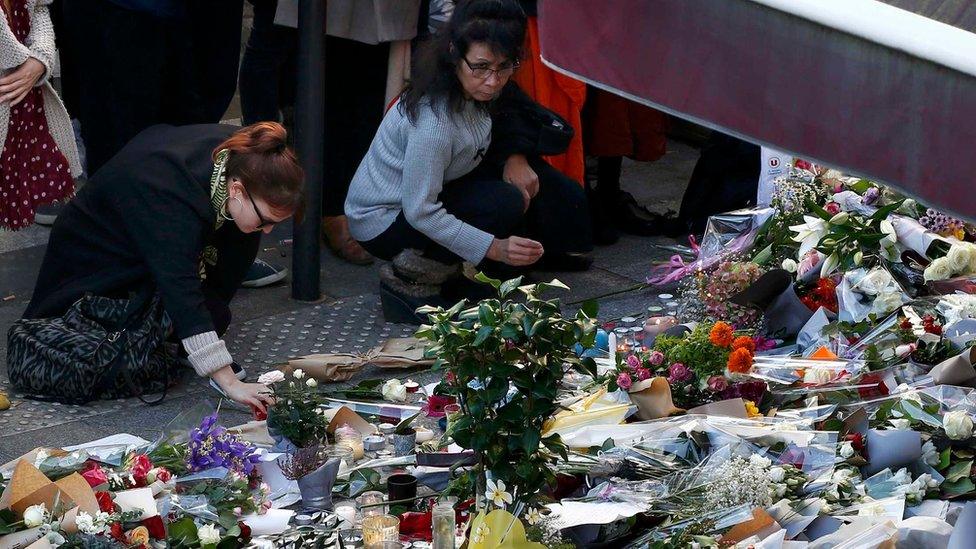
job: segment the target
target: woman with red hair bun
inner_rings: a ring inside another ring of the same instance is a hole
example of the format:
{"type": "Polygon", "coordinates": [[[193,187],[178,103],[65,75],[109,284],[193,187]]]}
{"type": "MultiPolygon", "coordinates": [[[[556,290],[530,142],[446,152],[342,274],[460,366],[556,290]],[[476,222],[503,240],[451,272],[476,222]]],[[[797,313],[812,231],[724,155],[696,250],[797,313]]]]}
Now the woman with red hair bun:
{"type": "MultiPolygon", "coordinates": [[[[286,144],[285,128],[274,122],[264,122],[241,128],[221,125],[153,126],[140,133],[96,173],[62,212],[55,223],[31,301],[24,316],[28,319],[60,320],[77,301],[87,296],[122,299],[149,288],[165,312],[164,332],[180,342],[192,369],[200,376],[210,376],[211,382],[229,398],[263,411],[269,399],[262,384],[244,383],[221,337],[230,323],[229,304],[258,251],[261,235],[301,210],[304,174],[293,152],[286,144]]],[[[11,381],[25,394],[58,398],[63,389],[56,381],[74,365],[64,364],[49,372],[45,361],[26,354],[7,362],[11,381]]]]}

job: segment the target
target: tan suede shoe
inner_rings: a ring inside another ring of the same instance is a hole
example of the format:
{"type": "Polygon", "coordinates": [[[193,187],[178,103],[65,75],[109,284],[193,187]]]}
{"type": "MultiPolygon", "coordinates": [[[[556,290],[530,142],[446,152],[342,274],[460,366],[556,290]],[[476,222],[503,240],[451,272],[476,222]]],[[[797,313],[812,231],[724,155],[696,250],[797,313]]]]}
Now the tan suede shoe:
{"type": "Polygon", "coordinates": [[[375,259],[355,240],[351,237],[346,216],[323,217],[322,224],[322,234],[326,244],[333,253],[341,259],[356,265],[371,265],[375,259]]]}

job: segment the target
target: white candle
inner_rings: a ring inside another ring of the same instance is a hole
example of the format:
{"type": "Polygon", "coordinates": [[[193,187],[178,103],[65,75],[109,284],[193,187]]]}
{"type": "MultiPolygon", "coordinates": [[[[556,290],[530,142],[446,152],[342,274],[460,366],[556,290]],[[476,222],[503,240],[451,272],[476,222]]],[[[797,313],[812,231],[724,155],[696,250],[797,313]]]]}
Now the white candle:
{"type": "Polygon", "coordinates": [[[357,511],[355,505],[349,504],[340,504],[335,506],[334,512],[338,517],[342,519],[343,523],[341,527],[343,529],[350,529],[355,527],[357,511]]]}
{"type": "Polygon", "coordinates": [[[612,365],[616,365],[617,339],[616,334],[611,331],[608,336],[608,347],[609,357],[612,365]]]}

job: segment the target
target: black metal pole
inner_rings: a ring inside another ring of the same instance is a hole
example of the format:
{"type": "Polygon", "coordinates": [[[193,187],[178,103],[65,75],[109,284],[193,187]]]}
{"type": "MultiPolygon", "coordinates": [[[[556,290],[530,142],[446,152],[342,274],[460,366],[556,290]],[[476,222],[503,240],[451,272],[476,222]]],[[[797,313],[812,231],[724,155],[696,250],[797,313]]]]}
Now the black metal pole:
{"type": "Polygon", "coordinates": [[[321,0],[299,0],[299,38],[295,127],[296,131],[297,153],[305,171],[305,211],[303,221],[294,224],[292,298],[303,301],[317,301],[320,297],[320,248],[319,239],[321,219],[322,185],[324,174],[323,158],[324,136],[325,22],[325,2],[321,0]]]}

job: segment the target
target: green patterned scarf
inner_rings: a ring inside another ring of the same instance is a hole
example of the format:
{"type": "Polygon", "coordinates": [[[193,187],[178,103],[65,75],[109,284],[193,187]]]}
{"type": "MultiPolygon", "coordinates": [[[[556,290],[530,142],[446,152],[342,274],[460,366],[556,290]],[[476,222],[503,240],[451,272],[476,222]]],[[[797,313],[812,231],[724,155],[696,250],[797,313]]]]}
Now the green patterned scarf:
{"type": "MultiPolygon", "coordinates": [[[[225,149],[218,152],[215,159],[214,168],[210,182],[211,206],[216,214],[216,218],[214,230],[219,230],[222,225],[227,218],[225,209],[228,197],[228,189],[225,170],[230,151],[225,149]]],[[[204,248],[200,268],[201,279],[206,279],[205,265],[215,265],[217,261],[217,248],[211,245],[204,248]]]]}

